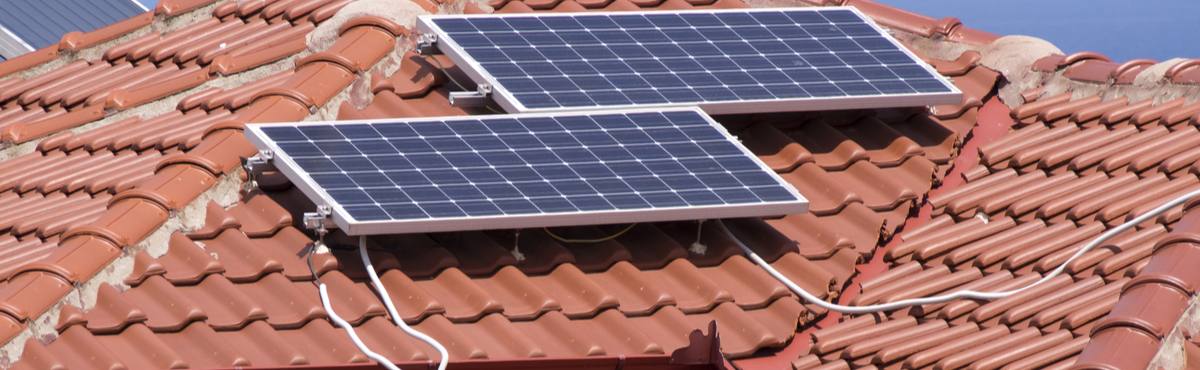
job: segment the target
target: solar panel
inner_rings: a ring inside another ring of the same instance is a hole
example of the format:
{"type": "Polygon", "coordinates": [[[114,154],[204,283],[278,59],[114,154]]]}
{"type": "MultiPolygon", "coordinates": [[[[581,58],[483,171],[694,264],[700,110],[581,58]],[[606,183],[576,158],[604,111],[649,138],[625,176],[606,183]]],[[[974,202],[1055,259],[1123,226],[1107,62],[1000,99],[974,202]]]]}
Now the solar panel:
{"type": "Polygon", "coordinates": [[[315,202],[333,208],[333,221],[349,235],[537,227],[779,215],[807,211],[807,201],[703,112],[692,108],[663,110],[631,110],[590,113],[529,114],[401,120],[248,125],[247,135],[260,149],[272,151],[275,166],[315,202]]]}
{"type": "Polygon", "coordinates": [[[562,13],[527,15],[436,15],[419,17],[418,28],[423,34],[436,36],[436,46],[476,82],[488,85],[496,102],[510,112],[527,112],[651,106],[698,106],[713,114],[934,105],[960,102],[961,92],[852,7],[817,8],[747,9],[666,12],[562,13]]]}

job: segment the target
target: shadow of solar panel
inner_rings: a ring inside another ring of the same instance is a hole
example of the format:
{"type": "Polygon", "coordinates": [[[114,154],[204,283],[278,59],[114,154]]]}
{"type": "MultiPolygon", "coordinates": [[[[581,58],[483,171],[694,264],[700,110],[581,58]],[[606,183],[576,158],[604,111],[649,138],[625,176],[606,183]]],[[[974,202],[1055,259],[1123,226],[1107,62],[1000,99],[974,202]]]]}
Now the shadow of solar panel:
{"type": "Polygon", "coordinates": [[[807,201],[737,142],[725,130],[696,108],[665,110],[646,110],[383,121],[251,125],[246,133],[258,147],[273,152],[275,165],[317,203],[333,206],[339,226],[354,234],[444,231],[777,215],[806,211],[807,201]]]}
{"type": "Polygon", "coordinates": [[[578,14],[421,16],[418,29],[438,36],[438,46],[479,83],[491,85],[497,102],[509,111],[518,112],[646,106],[699,105],[711,114],[726,113],[928,105],[958,102],[962,93],[853,8],[812,8],[751,9],[638,13],[594,13],[578,14]]]}

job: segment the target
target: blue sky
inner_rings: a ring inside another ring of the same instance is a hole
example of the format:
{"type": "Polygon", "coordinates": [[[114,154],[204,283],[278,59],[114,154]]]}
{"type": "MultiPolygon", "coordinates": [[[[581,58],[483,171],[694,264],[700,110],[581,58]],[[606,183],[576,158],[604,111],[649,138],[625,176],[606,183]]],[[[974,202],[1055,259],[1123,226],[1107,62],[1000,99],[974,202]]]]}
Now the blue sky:
{"type": "Polygon", "coordinates": [[[1138,58],[1162,60],[1178,57],[1200,58],[1200,42],[1196,41],[1200,33],[1200,0],[1004,0],[994,1],[972,0],[876,0],[881,2],[936,18],[951,16],[959,18],[968,26],[1000,34],[1023,34],[1035,36],[1048,40],[1068,54],[1077,51],[1098,51],[1118,62],[1138,58]]]}

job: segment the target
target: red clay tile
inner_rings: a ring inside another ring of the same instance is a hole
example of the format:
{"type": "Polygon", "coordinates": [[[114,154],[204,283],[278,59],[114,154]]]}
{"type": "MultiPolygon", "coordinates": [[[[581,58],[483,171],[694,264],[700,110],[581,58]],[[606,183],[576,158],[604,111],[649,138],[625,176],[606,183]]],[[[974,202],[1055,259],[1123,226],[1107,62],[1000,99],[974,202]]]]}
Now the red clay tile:
{"type": "Polygon", "coordinates": [[[1084,107],[1080,107],[1075,112],[1071,113],[1071,120],[1080,123],[1090,122],[1099,118],[1108,112],[1125,107],[1129,104],[1129,97],[1117,97],[1099,103],[1084,107]]]}
{"type": "Polygon", "coordinates": [[[1108,283],[1101,288],[1095,289],[1061,302],[1055,302],[1055,305],[1038,311],[1032,318],[1030,324],[1039,327],[1044,328],[1063,319],[1067,316],[1084,308],[1089,305],[1093,305],[1104,300],[1114,298],[1129,280],[1119,280],[1117,281],[1108,283]]]}
{"type": "Polygon", "coordinates": [[[169,17],[178,15],[201,7],[212,3],[212,0],[165,0],[159,2],[155,9],[155,13],[169,17]]]}
{"type": "Polygon", "coordinates": [[[87,319],[83,311],[75,306],[68,305],[64,305],[60,311],[57,323],[55,326],[55,330],[59,333],[61,333],[73,326],[86,325],[87,319]]]}
{"type": "Polygon", "coordinates": [[[103,284],[98,291],[95,306],[86,313],[87,324],[87,330],[93,333],[107,334],[118,333],[131,324],[146,321],[146,315],[142,310],[123,298],[121,293],[111,285],[103,284]]]}
{"type": "Polygon", "coordinates": [[[1058,361],[1066,359],[1079,353],[1084,348],[1088,341],[1086,337],[1078,337],[1066,342],[1061,342],[1047,349],[1042,350],[1031,355],[1026,354],[1022,359],[1011,362],[1008,366],[1012,368],[1030,368],[1046,366],[1058,361]]]}
{"type": "Polygon", "coordinates": [[[563,313],[571,318],[583,318],[590,317],[604,309],[615,308],[620,304],[617,297],[588,277],[573,264],[564,264],[555,269],[547,276],[535,276],[531,278],[538,287],[557,300],[561,304],[563,313]]]}
{"type": "Polygon", "coordinates": [[[210,76],[208,68],[190,67],[180,71],[179,75],[158,82],[135,90],[123,90],[112,94],[106,103],[108,107],[119,110],[123,110],[168,96],[199,85],[208,80],[210,76]]]}
{"type": "Polygon", "coordinates": [[[165,269],[159,261],[151,256],[145,251],[141,251],[134,255],[134,264],[131,272],[124,280],[125,284],[135,286],[148,277],[154,275],[161,275],[165,273],[165,269]]]}
{"type": "Polygon", "coordinates": [[[0,295],[3,299],[3,303],[0,303],[0,310],[16,319],[23,321],[36,317],[51,307],[59,297],[66,294],[71,286],[63,278],[52,273],[43,271],[30,271],[13,275],[0,289],[0,295]]]}
{"type": "Polygon", "coordinates": [[[135,306],[140,308],[146,314],[147,320],[143,323],[155,332],[173,332],[181,330],[191,322],[208,319],[206,313],[179,290],[174,288],[171,282],[159,276],[151,276],[136,287],[123,294],[124,299],[128,300],[135,306]]]}
{"type": "MultiPolygon", "coordinates": [[[[112,353],[94,336],[88,330],[81,326],[73,326],[64,331],[46,350],[36,349],[30,354],[35,358],[31,362],[51,365],[43,368],[83,368],[90,367],[119,368],[124,366],[118,358],[118,354],[112,353]]],[[[27,347],[41,347],[40,342],[27,347]]],[[[31,341],[27,343],[36,343],[36,341],[31,341]]]]}
{"type": "Polygon", "coordinates": [[[161,264],[166,272],[165,278],[175,284],[186,285],[198,283],[211,274],[226,272],[225,265],[218,260],[221,256],[218,250],[208,251],[209,243],[204,243],[204,248],[199,247],[199,242],[193,242],[181,233],[173,233],[170,238],[167,253],[157,259],[157,263],[161,264]]]}
{"type": "Polygon", "coordinates": [[[189,302],[205,316],[204,323],[218,330],[237,330],[256,320],[268,319],[269,308],[265,307],[257,302],[257,297],[248,293],[254,292],[247,287],[235,285],[225,278],[219,275],[211,275],[196,285],[176,287],[179,293],[189,298],[182,303],[189,302]]]}
{"type": "Polygon", "coordinates": [[[1081,280],[1066,288],[1044,295],[1012,309],[1000,317],[1000,323],[1011,326],[1013,326],[1037,314],[1043,313],[1051,306],[1059,303],[1086,296],[1089,292],[1104,291],[1104,282],[1097,276],[1081,280]]]}
{"type": "Polygon", "coordinates": [[[911,327],[916,325],[915,319],[909,317],[884,322],[878,325],[868,327],[843,333],[830,334],[823,338],[819,338],[814,349],[818,353],[829,353],[844,348],[861,341],[893,330],[911,327]]]}
{"type": "Polygon", "coordinates": [[[51,45],[44,48],[32,51],[7,60],[0,64],[0,78],[50,61],[59,56],[59,50],[58,45],[51,45]]]}
{"type": "MultiPolygon", "coordinates": [[[[441,236],[436,243],[425,236],[382,238],[378,244],[403,246],[403,253],[386,253],[375,261],[386,279],[400,287],[392,292],[404,308],[401,315],[440,338],[452,338],[455,358],[506,358],[545,354],[574,356],[621,353],[661,353],[684,344],[682,334],[716,317],[728,339],[727,355],[742,357],[765,348],[784,345],[803,322],[814,316],[793,299],[783,297],[790,294],[739,255],[736,247],[709,232],[703,238],[710,250],[705,256],[686,252],[684,247],[692,242],[693,225],[643,226],[610,244],[591,249],[560,245],[532,232],[514,244],[507,233],[492,233],[483,238],[470,239],[465,245],[458,245],[441,236]],[[566,333],[600,327],[611,331],[588,339],[566,333]],[[628,292],[613,288],[623,285],[657,288],[657,292],[628,292]],[[649,306],[648,316],[628,318],[624,311],[630,306],[639,314],[649,306]],[[477,299],[463,300],[460,293],[443,293],[449,291],[477,291],[477,299]],[[613,276],[614,283],[597,284],[599,276],[613,276]],[[512,262],[518,253],[526,257],[525,262],[512,262]],[[418,293],[407,301],[399,298],[418,293]],[[441,314],[448,311],[453,322],[441,314]]],[[[912,269],[938,272],[918,276],[912,284],[885,299],[961,286],[985,286],[989,289],[1005,289],[1028,283],[1037,274],[1028,274],[1028,269],[1044,268],[1045,263],[1032,263],[1033,258],[1058,259],[1071,243],[1064,239],[1054,244],[1054,230],[1089,236],[1101,224],[1091,223],[1082,228],[1059,226],[1069,212],[1082,222],[1091,222],[1090,215],[1097,214],[1110,221],[1139,212],[1142,206],[1093,207],[1083,199],[1057,200],[1072,192],[1058,191],[1063,188],[1082,189],[1104,182],[1106,189],[1124,190],[1137,181],[1137,174],[1119,174],[1129,168],[1141,171],[1154,171],[1160,157],[1168,158],[1172,155],[1163,149],[1154,156],[1136,156],[1142,162],[1129,161],[1127,167],[1115,166],[1104,167],[1116,177],[1110,181],[1105,173],[1094,170],[1108,156],[1126,149],[1109,145],[1125,135],[1147,137],[1130,124],[1113,126],[1115,133],[1103,132],[1087,124],[1072,129],[1067,125],[1049,127],[1030,122],[1031,126],[1004,142],[984,147],[985,158],[992,167],[972,171],[964,191],[955,196],[961,200],[934,198],[931,211],[923,211],[924,217],[942,214],[923,231],[905,227],[903,242],[890,252],[894,262],[911,262],[910,254],[929,266],[907,263],[912,269]],[[1012,195],[999,192],[980,199],[978,193],[1017,178],[1028,182],[1029,187],[1050,195],[1022,202],[1012,195]],[[970,244],[964,241],[935,248],[918,249],[930,242],[951,239],[966,231],[995,224],[998,232],[970,244]],[[1014,235],[1014,240],[1037,244],[992,253],[976,246],[1003,235],[1014,235]],[[957,220],[944,214],[978,209],[1012,215],[1013,219],[995,219],[986,224],[977,219],[957,220]],[[1008,268],[1021,268],[1017,271],[983,272],[959,264],[979,259],[1006,262],[1008,268]],[[1091,144],[1108,153],[1076,160],[1091,144]],[[1064,174],[1066,163],[1079,164],[1076,174],[1064,174]],[[1016,230],[1036,231],[1035,236],[1020,238],[1016,230]],[[1044,168],[1049,176],[1031,176],[1027,172],[1044,168]],[[937,264],[960,262],[939,268],[937,264]],[[1045,220],[1034,220],[1038,217],[1051,216],[1045,220]],[[1076,135],[1085,132],[1093,136],[1076,135]],[[1095,176],[1081,171],[1093,171],[1095,176]]],[[[799,186],[808,186],[827,195],[813,197],[814,215],[761,222],[736,223],[730,229],[763,253],[778,268],[803,285],[822,294],[837,296],[858,259],[873,254],[875,246],[908,219],[911,204],[921,200],[957,155],[961,142],[980,119],[971,103],[959,105],[941,118],[919,114],[902,118],[884,114],[843,122],[844,117],[810,120],[801,127],[824,125],[829,129],[819,133],[818,143],[843,143],[849,156],[838,157],[834,151],[817,151],[811,160],[781,152],[781,148],[797,148],[802,155],[813,148],[803,142],[806,136],[794,134],[785,140],[771,139],[779,131],[797,131],[787,124],[752,129],[763,133],[747,142],[752,145],[764,144],[759,153],[779,160],[774,165],[779,171],[797,171],[787,176],[799,186]],[[810,260],[792,252],[791,238],[805,248],[805,244],[823,244],[807,255],[820,260],[810,260]],[[829,235],[825,229],[838,231],[829,235]]],[[[343,339],[343,335],[320,318],[324,315],[313,295],[307,269],[300,257],[311,240],[297,229],[288,227],[292,222],[289,212],[310,204],[293,189],[280,194],[248,200],[280,208],[274,209],[249,209],[245,204],[209,218],[208,234],[199,243],[215,242],[218,250],[226,233],[248,234],[239,239],[238,251],[253,249],[261,253],[216,259],[222,265],[259,261],[276,261],[279,268],[251,262],[246,274],[232,273],[240,282],[234,283],[205,256],[206,252],[178,234],[173,239],[172,250],[160,259],[161,278],[141,256],[142,267],[130,281],[165,288],[187,290],[179,302],[181,308],[195,303],[208,319],[178,326],[189,318],[167,320],[151,325],[171,332],[153,336],[157,338],[173,338],[164,353],[173,358],[153,359],[131,357],[130,363],[153,367],[184,363],[194,367],[300,364],[331,364],[367,360],[343,339]],[[218,309],[205,304],[232,298],[230,308],[218,309]],[[255,307],[259,296],[285,297],[269,301],[269,306],[255,307]],[[211,359],[196,359],[204,351],[191,351],[196,347],[212,349],[211,359]],[[277,302],[299,302],[293,307],[277,307],[277,302]],[[263,269],[284,272],[260,274],[263,269]],[[173,250],[177,245],[188,253],[173,250]]],[[[292,121],[306,116],[312,106],[346,84],[316,75],[315,69],[359,68],[353,58],[369,60],[382,51],[375,47],[352,51],[357,55],[332,56],[302,67],[301,74],[282,74],[259,85],[209,93],[180,104],[189,115],[172,114],[161,120],[133,121],[112,126],[113,130],[96,130],[97,134],[83,134],[70,139],[56,137],[45,149],[88,147],[92,150],[115,148],[156,149],[193,148],[194,160],[173,162],[162,171],[181,171],[185,167],[211,176],[238,165],[237,157],[253,151],[244,141],[230,139],[241,135],[235,123],[208,134],[208,140],[201,141],[204,128],[218,121],[201,125],[192,111],[209,117],[230,114],[223,108],[238,109],[239,121],[292,121]],[[144,132],[149,122],[180,128],[152,137],[144,132]],[[264,88],[282,86],[295,89],[278,96],[258,95],[264,88]],[[336,82],[328,85],[316,86],[316,82],[336,82]],[[326,80],[305,80],[317,77],[326,80]]],[[[362,277],[351,253],[335,252],[336,256],[318,255],[318,272],[324,274],[335,292],[349,291],[343,297],[364,305],[339,305],[338,310],[362,327],[370,344],[395,357],[424,361],[430,354],[427,348],[408,346],[386,320],[364,284],[351,282],[362,277]]],[[[423,72],[432,77],[415,77],[427,67],[404,68],[387,78],[393,82],[391,89],[379,89],[372,104],[365,108],[341,109],[341,116],[463,114],[463,110],[449,107],[436,73],[423,72]]],[[[235,70],[277,59],[302,49],[301,36],[279,42],[279,50],[250,58],[250,49],[266,49],[261,39],[251,44],[242,39],[220,59],[215,57],[223,52],[187,44],[172,53],[162,51],[153,58],[201,59],[212,58],[217,65],[234,60],[235,70]]],[[[302,1],[287,9],[283,4],[247,3],[240,9],[228,6],[217,10],[249,19],[252,24],[261,25],[261,19],[303,19],[295,29],[312,26],[306,22],[328,19],[345,2],[302,1]]],[[[1125,248],[1110,260],[1116,261],[1097,269],[1097,277],[1089,278],[1091,264],[1079,263],[1080,278],[1098,282],[1102,278],[1112,286],[1121,285],[1123,274],[1158,269],[1144,262],[1154,243],[1137,241],[1149,247],[1125,248]]],[[[933,357],[934,351],[946,348],[930,346],[912,349],[879,363],[873,349],[856,349],[851,362],[829,358],[797,364],[815,367],[825,360],[829,366],[861,366],[893,364],[902,360],[927,366],[966,346],[933,357]]],[[[993,309],[975,302],[960,302],[901,313],[880,326],[918,315],[934,314],[952,321],[967,343],[981,343],[995,337],[979,336],[973,323],[962,326],[961,316],[993,309]]],[[[1024,347],[1014,352],[999,352],[980,357],[982,367],[1028,363],[1058,367],[1068,362],[1078,346],[1045,355],[1024,347]]],[[[1115,303],[1115,296],[1094,297],[1084,294],[1075,299],[1084,301],[1085,311],[1075,311],[1061,320],[1063,328],[1081,335],[1115,303]]],[[[1124,120],[1141,113],[1136,110],[1126,112],[1105,110],[1076,115],[1084,104],[1079,102],[1027,108],[1029,117],[1041,114],[1047,118],[1098,116],[1124,120]]],[[[624,1],[585,2],[565,1],[554,4],[540,5],[560,10],[599,6],[611,10],[656,6],[662,8],[688,6],[684,2],[624,1]]],[[[146,199],[157,199],[153,202],[122,200],[114,203],[111,212],[129,212],[130,208],[181,203],[194,198],[194,189],[167,194],[162,187],[158,193],[140,193],[146,199]]],[[[954,21],[918,20],[904,25],[953,38],[970,36],[954,21]]],[[[963,63],[963,78],[956,78],[955,83],[971,85],[972,96],[989,93],[992,85],[982,83],[991,72],[963,63]]],[[[109,50],[111,55],[137,60],[166,44],[156,38],[109,50]]],[[[114,179],[148,171],[135,171],[135,166],[105,171],[87,184],[105,183],[108,189],[124,189],[114,179]]],[[[1015,320],[1037,320],[1017,317],[1042,304],[1035,300],[993,314],[984,324],[993,325],[1003,314],[1015,320]]],[[[135,340],[147,340],[151,329],[139,324],[130,327],[128,336],[108,346],[122,351],[135,340]]],[[[139,234],[123,222],[108,235],[123,245],[139,234]]],[[[52,176],[31,189],[42,191],[71,188],[70,184],[52,176]]],[[[1063,332],[1048,332],[1041,340],[1057,349],[1078,341],[1060,342],[1063,332]]],[[[1082,53],[1062,62],[1076,69],[1093,62],[1082,53]]],[[[36,198],[17,197],[22,203],[47,199],[58,202],[62,196],[36,194],[36,198]]],[[[504,11],[530,9],[523,1],[506,2],[504,11]]],[[[173,174],[160,173],[147,183],[153,188],[173,174]]],[[[168,34],[169,39],[195,35],[195,28],[168,34]]],[[[877,291],[886,285],[870,281],[863,284],[867,292],[877,291]]],[[[1146,237],[1161,235],[1162,226],[1155,226],[1145,233],[1146,237]]],[[[714,7],[741,6],[741,2],[717,1],[714,7]]],[[[1149,127],[1151,114],[1142,113],[1136,120],[1149,127]]],[[[99,99],[100,93],[69,97],[73,99],[99,99]]],[[[1169,224],[1179,218],[1176,214],[1155,221],[1169,224]]],[[[240,35],[256,34],[249,27],[233,31],[240,35]]],[[[1181,174],[1173,172],[1166,183],[1174,184],[1181,174]]],[[[901,276],[907,268],[899,267],[890,276],[901,276]]],[[[388,27],[356,27],[376,31],[388,27]]],[[[1171,188],[1154,194],[1168,196],[1171,188]]],[[[282,24],[272,20],[268,24],[282,28],[282,24]]],[[[1144,195],[1148,202],[1161,197],[1144,195]]],[[[564,232],[591,232],[581,228],[564,232]]],[[[818,346],[828,337],[819,335],[818,346]]],[[[73,343],[83,343],[72,333],[73,343]]],[[[880,337],[895,333],[883,330],[880,337]]],[[[201,21],[201,25],[224,22],[201,21]]],[[[185,314],[159,317],[189,317],[185,314]]],[[[1067,301],[1075,308],[1082,303],[1067,301]]],[[[151,213],[149,219],[162,221],[151,213]]],[[[112,217],[101,220],[111,224],[112,217]]],[[[882,7],[882,13],[894,14],[882,7]]],[[[394,42],[389,36],[387,48],[394,42]]]]}
{"type": "Polygon", "coordinates": [[[103,106],[95,105],[75,110],[66,114],[22,124],[8,126],[1,135],[0,140],[12,143],[24,143],[56,132],[75,127],[102,118],[105,114],[103,106]]]}
{"type": "MultiPolygon", "coordinates": [[[[24,328],[17,320],[10,316],[6,315],[0,315],[0,340],[7,342],[22,332],[24,328]]],[[[65,321],[64,319],[59,321],[65,321]]]]}
{"type": "Polygon", "coordinates": [[[1034,287],[1012,296],[987,303],[982,305],[970,315],[971,321],[978,322],[983,322],[995,317],[999,316],[1008,310],[1027,303],[1052,291],[1060,290],[1070,285],[1070,278],[1061,275],[1038,286],[1034,287]]]}
{"type": "Polygon", "coordinates": [[[1171,329],[1188,306],[1188,296],[1183,292],[1170,286],[1153,282],[1127,285],[1122,294],[1122,300],[1115,305],[1109,315],[1102,320],[1093,330],[1097,333],[1119,327],[1131,327],[1145,332],[1158,338],[1163,338],[1171,329]]]}
{"type": "Polygon", "coordinates": [[[1033,354],[1039,353],[1042,349],[1068,343],[1072,339],[1072,335],[1068,332],[1062,331],[1058,331],[1025,343],[1021,343],[1013,347],[1004,349],[1002,353],[997,353],[979,360],[970,365],[969,369],[996,369],[1001,367],[1024,359],[1033,354]]]}
{"type": "Polygon", "coordinates": [[[873,338],[869,338],[851,345],[842,352],[843,358],[849,360],[869,355],[877,352],[885,348],[889,348],[901,343],[936,333],[948,329],[948,325],[943,321],[938,320],[934,320],[913,327],[907,328],[885,335],[873,338]]]}
{"type": "Polygon", "coordinates": [[[1160,346],[1159,341],[1146,334],[1130,328],[1120,327],[1101,331],[1092,336],[1092,343],[1081,353],[1077,363],[1071,369],[1111,369],[1139,367],[1143,364],[1148,364],[1160,346]],[[1120,349],[1122,356],[1109,356],[1106,352],[1116,350],[1120,349]]]}
{"type": "Polygon", "coordinates": [[[1157,281],[1168,284],[1189,294],[1193,294],[1200,288],[1196,273],[1187,267],[1187,263],[1199,250],[1195,243],[1178,242],[1164,245],[1156,248],[1155,257],[1151,258],[1145,269],[1138,275],[1138,281],[1157,281]]]}
{"type": "MultiPolygon", "coordinates": [[[[1165,228],[1157,226],[1148,227],[1135,233],[1119,235],[1090,252],[1085,254],[1068,265],[1066,271],[1075,274],[1095,266],[1109,257],[1121,252],[1133,249],[1140,245],[1153,245],[1153,241],[1163,236],[1166,232],[1165,228]]],[[[1035,270],[1043,272],[1049,271],[1066,260],[1075,251],[1069,250],[1062,250],[1046,257],[1035,266],[1035,270]]]]}
{"type": "Polygon", "coordinates": [[[851,203],[838,213],[826,216],[817,216],[810,214],[793,215],[782,218],[767,221],[771,226],[797,243],[800,254],[810,258],[826,258],[842,248],[850,248],[862,253],[873,250],[880,238],[880,231],[884,226],[884,219],[860,203],[851,203]]]}
{"type": "MultiPolygon", "coordinates": [[[[925,350],[936,348],[940,345],[944,345],[978,332],[980,330],[976,325],[968,323],[963,325],[956,326],[930,333],[916,333],[916,337],[905,335],[899,338],[885,337],[875,339],[871,341],[890,341],[899,340],[899,342],[889,343],[885,347],[880,349],[872,359],[872,363],[879,365],[893,363],[900,359],[925,350]]],[[[940,321],[934,321],[944,327],[945,324],[940,321]]]]}
{"type": "MultiPolygon", "coordinates": [[[[71,82],[71,78],[66,77],[86,71],[94,72],[105,70],[111,66],[103,64],[92,64],[85,61],[75,61],[51,72],[23,80],[13,79],[13,81],[21,81],[0,92],[0,102],[8,101],[19,96],[24,97],[34,95],[40,95],[53,90],[56,86],[62,86],[71,82]]],[[[32,102],[38,99],[27,100],[25,101],[32,102]]],[[[24,103],[21,105],[26,105],[29,103],[24,103]]]]}

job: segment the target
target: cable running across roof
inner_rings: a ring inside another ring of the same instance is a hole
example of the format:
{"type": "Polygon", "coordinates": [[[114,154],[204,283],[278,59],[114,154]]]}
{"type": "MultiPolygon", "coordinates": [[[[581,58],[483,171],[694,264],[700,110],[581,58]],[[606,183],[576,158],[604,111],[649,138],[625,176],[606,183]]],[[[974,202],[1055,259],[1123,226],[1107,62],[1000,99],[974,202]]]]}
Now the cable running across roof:
{"type": "MultiPolygon", "coordinates": [[[[390,297],[379,278],[367,253],[366,246],[366,237],[362,236],[359,240],[359,254],[374,288],[378,293],[394,323],[407,334],[429,345],[439,352],[440,358],[437,370],[445,370],[448,364],[449,356],[447,349],[437,340],[409,326],[398,313],[390,297]]],[[[334,323],[339,327],[345,330],[353,343],[361,352],[384,367],[390,370],[401,370],[392,361],[372,350],[363,342],[357,334],[355,328],[336,313],[331,305],[327,285],[321,282],[312,264],[312,256],[316,251],[315,244],[313,250],[308,253],[307,262],[310,270],[318,287],[322,305],[334,323]]]]}
{"type": "Polygon", "coordinates": [[[1135,218],[1107,231],[1085,245],[1051,272],[1040,279],[1023,287],[1003,291],[987,292],[971,290],[962,290],[951,293],[921,298],[907,299],[889,303],[859,306],[851,306],[827,302],[800,287],[773,267],[744,243],[722,223],[722,229],[742,250],[748,257],[771,275],[805,300],[824,308],[842,313],[859,314],[881,312],[915,306],[944,303],[959,299],[997,300],[1015,295],[1040,285],[1063,273],[1068,265],[1081,256],[1113,237],[1194,198],[1200,196],[1200,190],[1195,190],[1171,200],[1135,218]]]}
{"type": "Polygon", "coordinates": [[[374,287],[378,293],[394,323],[403,331],[409,335],[433,347],[440,355],[437,370],[445,370],[448,364],[449,356],[447,349],[438,341],[426,334],[415,329],[408,325],[398,313],[390,296],[384,287],[367,253],[366,246],[366,236],[360,236],[359,241],[359,251],[363,264],[374,287]]]}

